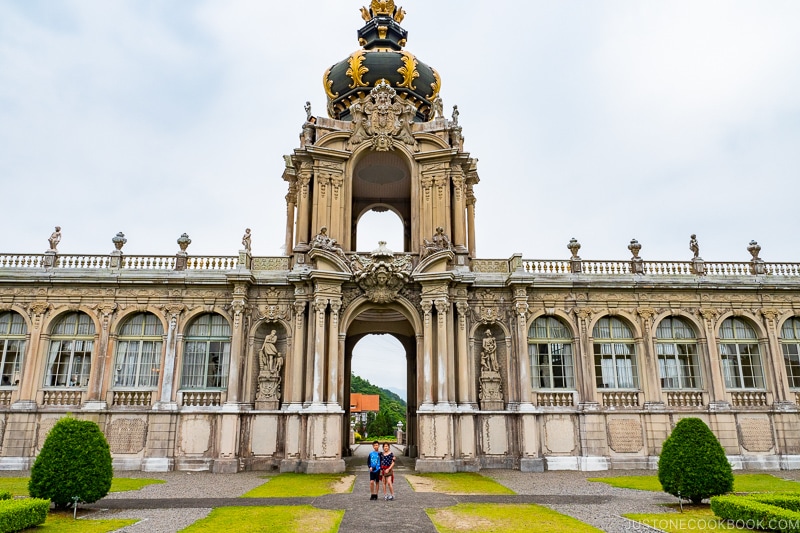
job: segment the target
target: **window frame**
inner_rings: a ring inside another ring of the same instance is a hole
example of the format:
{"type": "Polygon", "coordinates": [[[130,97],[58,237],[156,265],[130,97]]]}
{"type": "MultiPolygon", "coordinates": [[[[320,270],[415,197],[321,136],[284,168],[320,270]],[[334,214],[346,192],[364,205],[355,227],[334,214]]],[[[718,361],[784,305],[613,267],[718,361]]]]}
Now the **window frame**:
{"type": "Polygon", "coordinates": [[[528,348],[531,388],[535,391],[576,391],[574,338],[567,335],[573,331],[563,321],[556,317],[544,315],[536,318],[531,323],[528,330],[528,348]],[[554,323],[568,334],[562,337],[553,334],[552,323],[554,323]],[[543,378],[540,373],[541,368],[547,369],[545,377],[549,382],[548,386],[540,385],[543,378]],[[538,327],[545,328],[545,337],[537,336],[534,329],[538,327]],[[561,355],[562,360],[560,364],[554,364],[555,355],[561,355]],[[557,379],[563,380],[564,384],[559,386],[555,384],[557,379]],[[547,363],[541,363],[541,356],[547,356],[547,363]],[[544,345],[548,350],[543,354],[539,349],[544,345]],[[560,347],[561,353],[556,354],[555,346],[560,347]],[[560,376],[556,376],[554,369],[560,369],[560,376]],[[537,322],[546,322],[541,326],[537,326],[537,322]]]}
{"type": "Polygon", "coordinates": [[[720,323],[718,342],[721,371],[726,390],[739,391],[766,391],[766,385],[764,363],[761,348],[756,329],[745,320],[737,317],[728,317],[720,323]],[[741,338],[737,336],[737,322],[743,325],[754,334],[752,338],[741,338]],[[753,386],[746,386],[745,368],[757,369],[760,374],[752,373],[748,378],[754,381],[753,386]],[[724,337],[725,325],[729,320],[732,325],[733,338],[724,337]],[[758,365],[751,364],[743,365],[743,357],[756,358],[758,365]],[[732,378],[736,378],[736,384],[732,384],[732,378]],[[754,383],[760,380],[759,384],[754,383]],[[755,348],[754,353],[751,348],[755,348]]]}
{"type": "Polygon", "coordinates": [[[141,312],[129,316],[120,326],[115,345],[114,369],[113,380],[111,387],[115,390],[157,390],[160,377],[163,350],[164,330],[163,325],[155,314],[148,312],[141,312]],[[126,329],[133,325],[132,322],[142,318],[138,334],[126,332],[126,329]],[[150,316],[153,320],[156,331],[149,335],[146,329],[154,324],[147,324],[150,316]],[[147,346],[151,347],[145,356],[142,348],[147,346]],[[142,384],[146,380],[150,380],[150,384],[142,384]],[[131,349],[132,345],[136,347],[135,353],[131,349]],[[147,356],[149,363],[144,360],[147,356]],[[131,385],[131,374],[133,383],[131,385]]]}
{"type": "Polygon", "coordinates": [[[80,311],[72,311],[59,316],[53,324],[51,330],[49,348],[46,355],[47,361],[45,369],[44,388],[64,388],[84,390],[88,388],[88,383],[91,376],[92,361],[95,347],[96,330],[94,323],[88,314],[80,311]],[[57,331],[72,317],[76,317],[72,333],[57,331]],[[67,361],[62,361],[65,356],[67,361]],[[83,316],[87,320],[81,320],[83,316]]]}
{"type": "Polygon", "coordinates": [[[217,313],[206,313],[195,318],[188,324],[183,341],[183,350],[179,391],[196,391],[200,390],[217,391],[223,391],[227,390],[231,356],[231,325],[224,316],[217,313]],[[192,329],[201,326],[201,322],[207,317],[210,319],[208,335],[192,335],[192,329]],[[221,323],[228,335],[212,335],[214,327],[219,327],[221,323]],[[215,364],[220,371],[214,374],[209,373],[215,354],[220,358],[215,364]],[[202,367],[200,372],[187,373],[187,367],[190,363],[196,369],[202,367]],[[217,381],[219,385],[208,385],[212,378],[217,381]],[[219,324],[213,324],[214,317],[219,317],[219,324]],[[216,347],[219,351],[212,351],[212,347],[216,347]],[[198,380],[202,379],[202,385],[198,380]]]}
{"type": "Polygon", "coordinates": [[[0,322],[0,358],[0,388],[13,388],[18,387],[22,370],[22,364],[26,353],[28,333],[27,324],[21,314],[12,310],[0,312],[0,319],[8,316],[8,322],[0,322]],[[14,358],[12,363],[8,359],[12,353],[14,358]],[[15,325],[19,327],[19,332],[14,331],[15,325]],[[2,328],[2,324],[7,324],[6,328],[2,328]]]}
{"type": "Polygon", "coordinates": [[[790,389],[800,389],[800,317],[792,316],[787,319],[783,324],[781,328],[779,342],[790,389]],[[793,338],[786,338],[785,331],[788,325],[792,326],[792,334],[793,338]],[[791,356],[794,356],[795,362],[790,362],[791,356]]]}
{"type": "Polygon", "coordinates": [[[595,385],[597,389],[605,391],[614,390],[640,391],[640,384],[638,370],[638,352],[634,335],[632,328],[624,321],[614,316],[603,316],[595,324],[592,331],[593,357],[595,376],[595,385]],[[625,327],[630,337],[615,337],[614,321],[625,327]],[[603,321],[608,321],[608,338],[597,335],[599,329],[603,321]],[[621,371],[629,373],[631,386],[620,386],[621,371]],[[612,386],[606,386],[604,369],[612,372],[614,380],[612,386]],[[628,346],[628,353],[617,353],[623,346],[628,346]],[[629,368],[625,368],[626,364],[620,365],[620,362],[630,362],[629,368]],[[606,347],[610,348],[609,353],[603,353],[606,347]],[[603,364],[608,361],[611,365],[603,364]]]}
{"type": "Polygon", "coordinates": [[[655,329],[654,341],[659,375],[659,382],[662,390],[677,391],[692,391],[703,390],[703,376],[699,353],[699,345],[696,333],[690,322],[679,316],[671,315],[663,318],[655,329]],[[674,321],[682,324],[683,328],[690,332],[690,336],[680,337],[675,334],[674,321]],[[676,372],[676,377],[665,377],[666,361],[673,361],[676,372]],[[670,321],[670,337],[660,337],[659,333],[666,321],[670,321]],[[678,380],[678,386],[670,386],[666,384],[667,380],[678,380]],[[692,346],[693,353],[681,353],[681,346],[685,350],[692,346]],[[690,364],[682,364],[682,355],[690,360],[690,364]],[[695,369],[693,373],[686,374],[686,367],[695,369]],[[672,353],[662,353],[668,346],[671,347],[672,353]],[[692,386],[685,385],[687,379],[694,381],[692,386]]]}

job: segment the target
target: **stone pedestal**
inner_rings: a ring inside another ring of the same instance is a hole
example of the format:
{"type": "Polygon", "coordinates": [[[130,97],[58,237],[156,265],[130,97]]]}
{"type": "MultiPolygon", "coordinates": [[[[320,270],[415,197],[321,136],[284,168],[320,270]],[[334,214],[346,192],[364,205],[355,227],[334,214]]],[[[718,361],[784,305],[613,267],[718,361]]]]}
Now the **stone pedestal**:
{"type": "Polygon", "coordinates": [[[504,410],[504,405],[502,391],[502,383],[500,373],[495,371],[482,371],[480,378],[480,392],[479,396],[481,409],[485,411],[504,410]]]}
{"type": "Polygon", "coordinates": [[[55,265],[57,257],[57,252],[54,250],[49,250],[44,253],[44,268],[53,268],[55,265]]]}
{"type": "Polygon", "coordinates": [[[271,374],[267,372],[260,372],[258,379],[258,390],[255,405],[255,410],[275,410],[279,409],[280,403],[280,388],[281,380],[280,376],[271,374]]]}
{"type": "Polygon", "coordinates": [[[705,275],[705,268],[704,261],[701,257],[696,257],[691,260],[691,268],[693,273],[697,275],[705,275]]]}

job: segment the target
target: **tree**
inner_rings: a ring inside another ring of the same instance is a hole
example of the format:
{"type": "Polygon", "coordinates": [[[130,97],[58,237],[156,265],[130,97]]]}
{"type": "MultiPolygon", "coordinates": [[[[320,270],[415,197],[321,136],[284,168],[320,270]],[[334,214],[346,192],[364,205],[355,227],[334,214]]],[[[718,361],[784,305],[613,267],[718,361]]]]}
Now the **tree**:
{"type": "Polygon", "coordinates": [[[48,498],[57,506],[62,508],[74,502],[77,496],[78,502],[91,503],[103,498],[110,489],[113,476],[112,459],[107,441],[96,423],[67,416],[59,420],[50,432],[32,468],[28,489],[31,497],[48,498]]]}
{"type": "Polygon", "coordinates": [[[677,497],[689,499],[696,505],[708,497],[724,494],[733,490],[733,476],[731,466],[719,441],[703,421],[697,418],[684,418],[679,421],[669,437],[663,444],[658,465],[658,477],[664,491],[677,497]]]}

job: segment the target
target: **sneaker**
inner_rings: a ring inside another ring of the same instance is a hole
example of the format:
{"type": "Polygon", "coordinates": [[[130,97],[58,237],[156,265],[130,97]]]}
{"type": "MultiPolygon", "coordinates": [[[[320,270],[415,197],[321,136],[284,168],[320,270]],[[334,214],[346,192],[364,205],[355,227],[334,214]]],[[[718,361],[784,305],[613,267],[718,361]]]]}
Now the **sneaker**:
{"type": "Polygon", "coordinates": [[[384,500],[387,501],[389,500],[389,496],[388,495],[384,495],[384,500]]]}
{"type": "Polygon", "coordinates": [[[394,500],[395,499],[393,495],[389,495],[388,499],[390,500],[394,500]]]}

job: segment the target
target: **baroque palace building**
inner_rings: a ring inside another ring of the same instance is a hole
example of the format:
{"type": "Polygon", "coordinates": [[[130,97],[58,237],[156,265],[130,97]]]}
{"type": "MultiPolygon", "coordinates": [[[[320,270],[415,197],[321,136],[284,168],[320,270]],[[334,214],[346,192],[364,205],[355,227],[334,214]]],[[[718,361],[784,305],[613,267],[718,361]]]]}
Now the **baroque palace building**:
{"type": "Polygon", "coordinates": [[[350,370],[353,347],[365,334],[391,334],[406,348],[408,387],[407,451],[420,471],[456,471],[498,467],[534,471],[565,469],[652,468],[671,428],[681,417],[700,417],[716,433],[735,467],[757,469],[800,468],[800,264],[762,262],[757,243],[749,243],[749,262],[703,262],[694,236],[688,261],[650,261],[639,257],[640,243],[630,241],[631,259],[607,261],[582,260],[576,239],[567,244],[572,256],[557,260],[481,259],[476,256],[474,213],[479,178],[475,159],[465,151],[457,110],[444,118],[438,72],[405,50],[404,12],[390,0],[374,1],[361,11],[366,24],[357,32],[361,48],[323,74],[329,116],[312,116],[309,105],[298,148],[285,157],[286,205],[285,257],[253,257],[248,229],[237,257],[191,256],[187,234],[178,238],[179,253],[169,257],[124,255],[125,235],[117,234],[109,256],[59,254],[60,228],[56,228],[44,255],[0,254],[0,469],[28,469],[53,424],[68,413],[98,422],[108,439],[117,469],[239,471],[252,469],[313,472],[343,471],[350,440],[350,370]],[[359,218],[370,210],[390,210],[404,222],[404,250],[390,251],[382,244],[371,254],[354,252],[359,218]]]}

